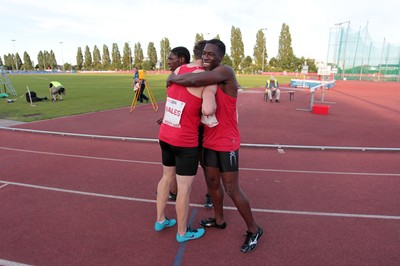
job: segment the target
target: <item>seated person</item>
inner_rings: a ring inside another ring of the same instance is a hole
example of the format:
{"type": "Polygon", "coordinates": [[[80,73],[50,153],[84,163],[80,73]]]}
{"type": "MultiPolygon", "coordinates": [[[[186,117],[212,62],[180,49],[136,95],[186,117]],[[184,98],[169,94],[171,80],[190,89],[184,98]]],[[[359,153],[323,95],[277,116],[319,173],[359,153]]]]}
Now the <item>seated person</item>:
{"type": "Polygon", "coordinates": [[[60,100],[63,100],[62,96],[66,94],[65,89],[61,83],[56,81],[51,81],[49,85],[50,94],[54,102],[58,100],[58,97],[60,97],[60,100]]]}
{"type": "Polygon", "coordinates": [[[273,102],[272,98],[275,97],[275,102],[279,103],[280,101],[280,92],[278,80],[273,77],[273,76],[266,82],[265,89],[266,87],[265,95],[266,98],[267,96],[271,103],[273,102]]]}

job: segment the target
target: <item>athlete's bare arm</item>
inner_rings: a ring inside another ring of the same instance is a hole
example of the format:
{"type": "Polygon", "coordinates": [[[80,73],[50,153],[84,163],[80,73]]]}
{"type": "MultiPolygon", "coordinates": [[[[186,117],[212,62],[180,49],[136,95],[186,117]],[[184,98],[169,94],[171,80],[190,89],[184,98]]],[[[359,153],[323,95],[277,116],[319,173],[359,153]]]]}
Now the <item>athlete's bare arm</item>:
{"type": "Polygon", "coordinates": [[[238,84],[233,70],[231,67],[220,65],[212,70],[199,73],[189,73],[178,75],[171,74],[167,80],[168,84],[174,83],[179,84],[185,86],[196,87],[200,87],[209,85],[216,84],[220,85],[222,90],[227,94],[233,97],[237,97],[238,84]]]}

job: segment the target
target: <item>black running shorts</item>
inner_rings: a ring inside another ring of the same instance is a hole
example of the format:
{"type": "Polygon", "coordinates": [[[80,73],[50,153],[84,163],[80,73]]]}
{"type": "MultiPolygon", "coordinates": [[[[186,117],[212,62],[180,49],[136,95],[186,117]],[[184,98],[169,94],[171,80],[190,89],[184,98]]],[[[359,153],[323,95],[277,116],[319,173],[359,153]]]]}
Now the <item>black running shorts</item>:
{"type": "Polygon", "coordinates": [[[211,150],[212,149],[203,148],[204,164],[208,167],[212,167],[219,168],[220,173],[221,172],[238,172],[239,167],[238,162],[239,164],[239,150],[228,152],[223,152],[211,150]]]}
{"type": "Polygon", "coordinates": [[[184,176],[192,176],[196,175],[198,167],[199,152],[198,147],[189,148],[185,147],[177,147],[169,144],[160,140],[159,143],[161,148],[162,154],[162,162],[164,166],[176,166],[176,174],[184,176]]]}

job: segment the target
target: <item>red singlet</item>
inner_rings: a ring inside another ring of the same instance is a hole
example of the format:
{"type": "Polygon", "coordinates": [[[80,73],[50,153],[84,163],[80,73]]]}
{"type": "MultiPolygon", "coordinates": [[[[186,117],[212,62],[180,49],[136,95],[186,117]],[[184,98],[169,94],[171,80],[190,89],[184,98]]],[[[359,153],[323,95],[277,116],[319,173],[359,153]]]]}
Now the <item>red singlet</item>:
{"type": "Polygon", "coordinates": [[[236,106],[237,98],[232,97],[224,93],[218,84],[216,95],[217,110],[215,114],[219,124],[216,126],[211,128],[206,126],[204,128],[204,134],[203,147],[213,150],[218,151],[223,151],[228,152],[238,150],[240,146],[240,135],[238,127],[237,112],[236,106]]]}
{"type": "MultiPolygon", "coordinates": [[[[163,121],[160,127],[159,135],[159,139],[171,145],[179,147],[198,147],[198,131],[200,123],[200,116],[202,101],[202,99],[195,96],[188,91],[186,87],[176,84],[172,84],[167,90],[167,97],[163,121]]],[[[185,65],[182,65],[179,70],[179,74],[190,73],[200,68],[198,67],[194,67],[190,68],[185,65]]]]}

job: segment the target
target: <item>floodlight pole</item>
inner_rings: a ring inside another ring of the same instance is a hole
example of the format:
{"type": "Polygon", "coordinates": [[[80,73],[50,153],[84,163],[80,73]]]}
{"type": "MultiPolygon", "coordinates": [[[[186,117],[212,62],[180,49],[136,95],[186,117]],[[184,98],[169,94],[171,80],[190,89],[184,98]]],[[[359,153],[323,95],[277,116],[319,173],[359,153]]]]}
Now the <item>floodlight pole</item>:
{"type": "Polygon", "coordinates": [[[63,50],[63,42],[59,42],[61,46],[61,50],[62,60],[62,69],[64,73],[65,71],[64,65],[63,50]]]}
{"type": "Polygon", "coordinates": [[[350,23],[350,21],[347,21],[343,22],[334,24],[337,26],[341,26],[343,24],[348,23],[347,31],[346,36],[346,40],[345,45],[343,58],[342,75],[342,80],[344,79],[345,69],[346,52],[347,48],[348,38],[350,23]]]}
{"type": "Polygon", "coordinates": [[[16,70],[18,70],[18,63],[15,50],[15,44],[16,40],[14,39],[10,40],[13,42],[14,51],[14,55],[16,67],[16,70]]]}
{"type": "MultiPolygon", "coordinates": [[[[264,71],[265,55],[265,48],[266,44],[265,41],[265,37],[264,35],[263,42],[263,49],[262,54],[263,52],[262,57],[262,74],[264,71]]],[[[263,28],[260,30],[264,31],[265,30],[266,32],[267,28],[263,28]]]]}

